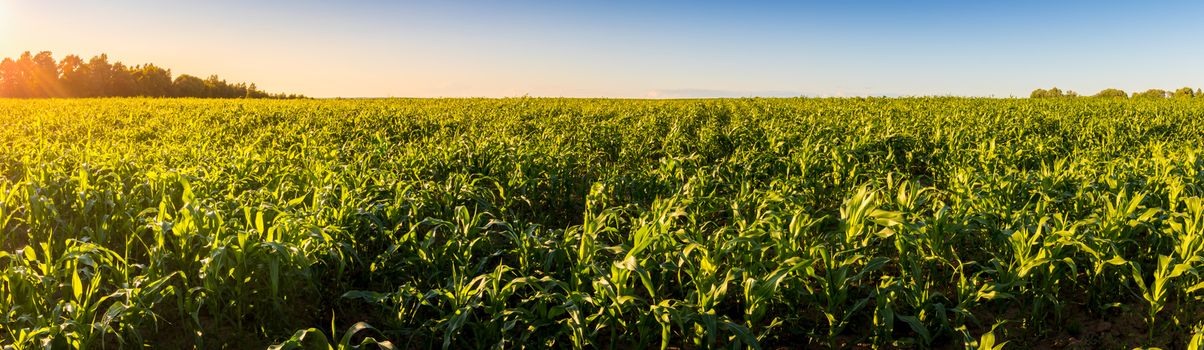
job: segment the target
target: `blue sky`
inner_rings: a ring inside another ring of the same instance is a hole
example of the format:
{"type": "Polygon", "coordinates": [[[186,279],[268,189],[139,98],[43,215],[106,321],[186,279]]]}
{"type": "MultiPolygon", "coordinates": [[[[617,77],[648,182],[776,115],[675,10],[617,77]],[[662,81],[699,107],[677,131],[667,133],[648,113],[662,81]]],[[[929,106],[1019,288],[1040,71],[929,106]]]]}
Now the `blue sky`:
{"type": "Polygon", "coordinates": [[[318,97],[471,96],[675,97],[924,95],[1023,96],[1034,88],[1056,86],[1089,94],[1107,87],[1136,90],[1204,85],[1204,1],[1135,2],[1085,1],[844,1],[837,2],[577,1],[404,2],[366,1],[160,1],[138,0],[82,1],[34,1],[0,0],[0,55],[14,56],[25,50],[92,55],[104,52],[127,63],[153,62],[179,73],[218,74],[233,81],[250,81],[269,91],[296,92],[318,97]]]}

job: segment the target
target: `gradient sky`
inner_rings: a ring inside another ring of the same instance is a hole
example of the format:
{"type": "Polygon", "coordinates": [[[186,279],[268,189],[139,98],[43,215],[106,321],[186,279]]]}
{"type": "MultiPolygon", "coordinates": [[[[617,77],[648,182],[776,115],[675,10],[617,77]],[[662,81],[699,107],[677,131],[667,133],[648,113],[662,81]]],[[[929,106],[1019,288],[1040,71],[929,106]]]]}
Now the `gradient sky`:
{"type": "Polygon", "coordinates": [[[829,2],[581,1],[482,1],[478,2],[326,1],[0,0],[0,55],[12,57],[23,51],[53,51],[57,58],[72,52],[87,57],[101,53],[128,64],[152,63],[172,69],[174,74],[219,75],[228,80],[253,82],[266,91],[300,93],[316,97],[489,96],[670,97],[922,95],[1025,96],[1034,88],[1056,86],[1089,94],[1107,87],[1135,90],[1204,86],[1204,1],[833,1],[829,2]]]}

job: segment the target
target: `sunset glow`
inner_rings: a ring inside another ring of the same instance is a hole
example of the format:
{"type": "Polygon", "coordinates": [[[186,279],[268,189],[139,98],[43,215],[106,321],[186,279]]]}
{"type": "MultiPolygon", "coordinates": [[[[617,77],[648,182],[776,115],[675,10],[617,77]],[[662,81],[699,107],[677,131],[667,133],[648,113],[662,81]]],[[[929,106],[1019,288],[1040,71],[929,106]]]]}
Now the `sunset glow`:
{"type": "Polygon", "coordinates": [[[1077,91],[1097,91],[1111,86],[1127,90],[1188,85],[1204,80],[1204,67],[1184,58],[1204,56],[1204,46],[1174,44],[1197,42],[1196,33],[1204,31],[1204,2],[1176,1],[1153,6],[1135,1],[1096,7],[1087,3],[989,2],[749,3],[699,4],[680,2],[561,3],[540,1],[461,3],[328,2],[312,1],[237,1],[173,2],[142,0],[90,1],[0,1],[0,54],[13,58],[25,50],[89,56],[105,53],[121,61],[169,66],[175,73],[216,74],[237,81],[254,81],[268,91],[295,91],[318,97],[473,96],[681,97],[918,95],[1023,96],[1035,86],[1059,84],[1077,91]]]}
{"type": "Polygon", "coordinates": [[[15,49],[11,47],[12,38],[10,36],[11,28],[10,30],[11,22],[9,13],[10,1],[8,0],[0,0],[0,54],[10,55],[15,49]]]}

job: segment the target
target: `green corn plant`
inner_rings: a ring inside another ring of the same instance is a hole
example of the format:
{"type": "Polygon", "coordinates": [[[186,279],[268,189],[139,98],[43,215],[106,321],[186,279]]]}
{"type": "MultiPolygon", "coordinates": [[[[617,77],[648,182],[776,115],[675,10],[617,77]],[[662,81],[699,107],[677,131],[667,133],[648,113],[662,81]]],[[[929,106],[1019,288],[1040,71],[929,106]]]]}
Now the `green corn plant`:
{"type": "Polygon", "coordinates": [[[966,349],[971,350],[1003,350],[1009,341],[997,342],[997,335],[995,334],[998,328],[1003,323],[997,323],[992,326],[990,331],[983,333],[980,337],[976,339],[963,327],[958,329],[964,334],[964,344],[966,349]]]}
{"type": "MultiPolygon", "coordinates": [[[[374,348],[379,349],[393,349],[397,348],[389,341],[378,341],[371,337],[363,337],[358,344],[354,342],[355,336],[363,331],[376,331],[373,327],[364,322],[358,322],[344,332],[338,343],[331,343],[327,337],[319,330],[312,328],[298,331],[291,337],[283,343],[270,346],[267,348],[274,350],[311,349],[334,350],[353,350],[374,348]]],[[[338,337],[332,321],[330,333],[332,338],[338,337]]]]}
{"type": "Polygon", "coordinates": [[[1204,349],[1204,325],[1199,325],[1195,327],[1194,332],[1186,347],[1189,350],[1199,350],[1204,349]]]}
{"type": "Polygon", "coordinates": [[[779,297],[778,289],[783,281],[800,268],[810,264],[810,262],[799,258],[792,258],[783,262],[781,266],[767,275],[760,278],[750,276],[742,283],[745,308],[744,315],[745,327],[756,334],[758,339],[763,339],[776,327],[783,323],[776,318],[767,325],[762,325],[762,321],[769,310],[772,302],[779,297]]]}
{"type": "Polygon", "coordinates": [[[1140,289],[1147,305],[1146,319],[1148,327],[1148,337],[1152,340],[1157,324],[1157,314],[1162,311],[1168,301],[1168,297],[1173,293],[1175,287],[1174,279],[1188,273],[1196,273],[1190,265],[1176,262],[1172,257],[1159,254],[1157,264],[1148,284],[1141,270],[1136,264],[1131,264],[1132,272],[1132,277],[1140,289]]]}
{"type": "Polygon", "coordinates": [[[618,330],[627,328],[622,316],[623,310],[637,308],[636,302],[649,299],[656,296],[656,287],[653,283],[650,272],[644,267],[651,255],[655,254],[657,241],[666,238],[673,219],[683,214],[676,208],[671,208],[671,203],[663,205],[655,204],[652,207],[665,206],[665,210],[659,212],[656,217],[642,218],[633,224],[633,232],[631,232],[631,247],[624,252],[621,259],[612,263],[608,274],[599,272],[600,278],[594,281],[592,289],[612,304],[604,310],[610,319],[612,336],[619,337],[618,330]],[[646,297],[638,296],[636,286],[637,282],[647,293],[646,297]]]}
{"type": "Polygon", "coordinates": [[[1174,220],[1169,220],[1169,234],[1175,237],[1174,255],[1181,261],[1190,264],[1199,264],[1204,257],[1204,199],[1197,197],[1193,197],[1183,200],[1187,211],[1174,220]]]}
{"type": "MultiPolygon", "coordinates": [[[[575,271],[572,275],[574,279],[572,284],[579,287],[588,281],[579,280],[582,275],[587,275],[590,271],[595,269],[594,259],[600,248],[598,243],[599,237],[616,231],[612,222],[617,219],[615,212],[603,209],[596,209],[589,205],[594,202],[587,202],[587,216],[581,226],[575,226],[564,231],[565,242],[575,245],[574,257],[575,271]],[[593,214],[595,210],[599,212],[593,214]]],[[[602,194],[604,187],[596,184],[590,192],[595,196],[602,194]]]]}
{"type": "Polygon", "coordinates": [[[690,257],[687,262],[689,281],[692,288],[684,300],[696,309],[692,315],[693,327],[693,341],[696,346],[710,346],[716,342],[720,324],[720,320],[714,311],[715,306],[719,304],[726,298],[728,287],[736,281],[736,276],[729,270],[721,270],[717,257],[705,247],[695,244],[685,248],[682,252],[685,257],[690,257]]]}
{"type": "Polygon", "coordinates": [[[884,238],[894,234],[892,227],[899,226],[902,220],[901,213],[879,209],[876,199],[876,193],[863,186],[845,202],[840,212],[842,223],[844,243],[846,249],[856,249],[868,245],[871,239],[876,236],[884,238]],[[874,224],[885,227],[870,235],[866,235],[865,231],[874,224]]]}
{"type": "Polygon", "coordinates": [[[848,320],[864,307],[868,303],[869,298],[858,298],[853,294],[856,283],[886,264],[887,259],[883,257],[868,258],[862,255],[842,252],[833,252],[827,247],[814,247],[812,254],[817,257],[816,263],[806,268],[807,275],[816,281],[817,286],[809,287],[810,293],[818,297],[820,305],[828,326],[826,335],[830,346],[836,347],[836,336],[840,334],[847,325],[848,320]]]}
{"type": "Polygon", "coordinates": [[[883,276],[880,281],[874,293],[874,306],[875,308],[872,321],[874,332],[873,336],[875,348],[885,348],[890,346],[894,338],[893,334],[894,330],[896,317],[895,311],[896,305],[892,302],[895,298],[896,283],[891,276],[883,276]]]}
{"type": "Polygon", "coordinates": [[[246,347],[248,339],[282,341],[277,347],[374,348],[365,329],[336,333],[318,315],[333,311],[373,322],[376,339],[404,340],[406,348],[737,348],[830,346],[925,347],[1023,348],[1044,345],[1068,316],[1101,318],[1121,310],[1140,309],[1157,338],[1197,344],[1200,320],[1203,169],[1204,99],[1011,99],[923,97],[919,98],[622,100],[576,99],[203,100],[181,99],[0,100],[0,349],[167,347],[190,341],[196,348],[246,347]]]}

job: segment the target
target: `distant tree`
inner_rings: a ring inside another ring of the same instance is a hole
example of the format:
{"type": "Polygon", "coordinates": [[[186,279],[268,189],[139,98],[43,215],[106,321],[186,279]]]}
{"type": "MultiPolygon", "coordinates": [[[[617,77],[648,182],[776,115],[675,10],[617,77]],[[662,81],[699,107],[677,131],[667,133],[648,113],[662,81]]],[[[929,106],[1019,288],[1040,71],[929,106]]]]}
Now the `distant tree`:
{"type": "Polygon", "coordinates": [[[117,62],[112,65],[110,80],[107,88],[108,96],[123,97],[127,97],[138,96],[138,85],[132,71],[121,62],[117,62]]]}
{"type": "Polygon", "coordinates": [[[224,92],[223,90],[226,85],[226,82],[216,75],[211,75],[204,80],[205,92],[205,97],[223,97],[224,92]]]}
{"type": "Polygon", "coordinates": [[[49,52],[41,52],[36,55],[26,51],[15,60],[5,58],[0,77],[3,81],[3,96],[10,97],[30,97],[34,98],[57,97],[60,89],[58,82],[58,71],[55,61],[49,52]]]}
{"type": "Polygon", "coordinates": [[[1136,98],[1146,98],[1157,99],[1166,98],[1168,95],[1167,91],[1159,89],[1150,89],[1146,91],[1139,93],[1134,92],[1133,97],[1136,98]]]}
{"type": "Polygon", "coordinates": [[[171,96],[186,97],[236,98],[305,98],[299,95],[269,94],[261,91],[253,84],[228,82],[215,75],[203,80],[194,76],[183,75],[173,80],[169,70],[151,64],[128,66],[120,62],[110,62],[109,57],[103,54],[93,57],[86,62],[77,55],[69,55],[56,63],[51,52],[40,52],[35,55],[28,51],[14,59],[8,57],[0,61],[0,97],[17,98],[138,96],[163,97],[171,96]]]}
{"type": "Polygon", "coordinates": [[[29,98],[35,98],[44,97],[40,92],[35,74],[35,65],[32,53],[27,51],[20,55],[16,62],[17,67],[21,81],[20,86],[20,95],[29,98]]]}
{"type": "Polygon", "coordinates": [[[67,97],[67,93],[60,83],[57,64],[51,52],[44,51],[33,56],[31,60],[30,75],[32,80],[31,93],[34,97],[67,97]]]}
{"type": "Polygon", "coordinates": [[[1173,98],[1191,98],[1195,97],[1195,90],[1189,87],[1185,87],[1176,90],[1173,94],[1173,98]]]}
{"type": "Polygon", "coordinates": [[[5,58],[0,63],[0,97],[14,97],[19,98],[24,97],[24,81],[23,75],[18,63],[10,58],[5,58]]]}
{"type": "Polygon", "coordinates": [[[1202,88],[1197,88],[1194,96],[1198,98],[1204,98],[1204,90],[1200,89],[1202,88]]]}
{"type": "Polygon", "coordinates": [[[1036,89],[1030,94],[1030,98],[1056,98],[1073,97],[1077,97],[1078,95],[1076,92],[1067,90],[1068,91],[1064,91],[1056,87],[1054,87],[1048,90],[1042,89],[1036,89]]]}
{"type": "Polygon", "coordinates": [[[1128,98],[1128,94],[1124,91],[1119,89],[1112,88],[1108,88],[1103,90],[1092,96],[1103,98],[1128,98]]]}
{"type": "Polygon", "coordinates": [[[61,60],[58,65],[61,86],[63,87],[65,94],[69,97],[79,97],[83,95],[88,79],[84,61],[78,55],[68,55],[61,60]]]}
{"type": "Polygon", "coordinates": [[[172,88],[172,96],[179,97],[204,97],[206,88],[204,80],[194,76],[184,74],[179,76],[173,81],[172,88]]]}
{"type": "Polygon", "coordinates": [[[137,86],[137,95],[141,96],[158,97],[165,97],[171,95],[172,85],[172,80],[170,71],[151,64],[144,65],[135,67],[132,74],[137,86]]]}
{"type": "Polygon", "coordinates": [[[109,90],[113,77],[113,66],[108,60],[108,56],[102,53],[101,55],[92,57],[83,68],[84,82],[80,90],[82,92],[81,97],[106,97],[115,95],[109,90]]]}

